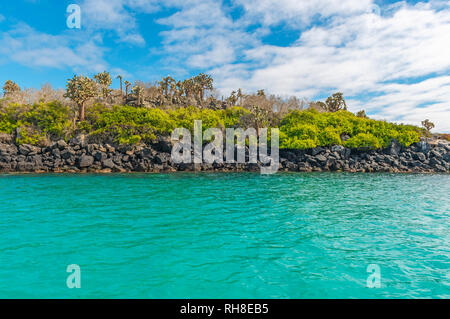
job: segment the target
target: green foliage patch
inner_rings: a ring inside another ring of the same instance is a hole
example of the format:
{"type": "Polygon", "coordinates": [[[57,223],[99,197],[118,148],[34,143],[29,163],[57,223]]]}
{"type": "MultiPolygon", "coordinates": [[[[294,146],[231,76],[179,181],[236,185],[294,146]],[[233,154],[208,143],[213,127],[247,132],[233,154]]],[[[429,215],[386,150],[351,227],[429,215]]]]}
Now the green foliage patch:
{"type": "Polygon", "coordinates": [[[347,111],[343,110],[331,113],[320,113],[313,109],[302,111],[294,111],[289,113],[280,123],[280,148],[293,148],[302,149],[320,146],[341,145],[352,148],[356,148],[377,149],[387,147],[392,140],[396,139],[403,145],[407,146],[419,141],[423,131],[416,126],[390,123],[357,116],[347,111]],[[346,135],[350,138],[344,142],[341,139],[341,137],[346,135]]]}
{"type": "Polygon", "coordinates": [[[66,138],[72,129],[73,123],[71,119],[73,115],[69,107],[65,106],[58,102],[52,102],[48,103],[41,103],[30,105],[11,104],[0,109],[0,132],[11,134],[18,131],[17,144],[41,144],[47,138],[66,138]]]}
{"type": "MultiPolygon", "coordinates": [[[[158,134],[168,136],[176,128],[186,127],[193,133],[194,120],[202,120],[203,131],[209,128],[224,128],[238,127],[251,112],[241,107],[233,107],[222,110],[192,107],[181,107],[173,109],[153,108],[146,108],[130,106],[115,106],[111,107],[100,104],[95,104],[87,108],[85,119],[74,127],[74,120],[76,113],[68,107],[58,102],[27,105],[11,104],[0,109],[0,132],[11,133],[18,133],[16,143],[41,144],[47,139],[68,138],[79,132],[107,137],[120,144],[133,144],[141,142],[152,142],[158,134]]],[[[407,146],[420,140],[420,136],[424,134],[424,130],[415,126],[390,123],[357,116],[344,110],[320,113],[312,108],[304,111],[291,111],[280,122],[280,148],[305,149],[320,146],[342,145],[353,148],[377,149],[388,146],[390,142],[394,139],[407,146]],[[346,135],[348,136],[344,143],[341,138],[346,135]]]]}

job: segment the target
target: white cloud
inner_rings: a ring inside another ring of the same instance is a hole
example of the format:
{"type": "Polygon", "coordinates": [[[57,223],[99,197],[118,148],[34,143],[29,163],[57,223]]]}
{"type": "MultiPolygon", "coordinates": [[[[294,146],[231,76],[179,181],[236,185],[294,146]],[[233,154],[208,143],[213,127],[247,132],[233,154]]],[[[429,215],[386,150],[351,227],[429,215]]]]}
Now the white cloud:
{"type": "Polygon", "coordinates": [[[149,0],[85,0],[81,5],[83,24],[91,31],[108,30],[117,34],[119,41],[125,42],[138,45],[145,45],[145,40],[139,32],[137,23],[132,11],[138,11],[144,13],[151,13],[157,11],[160,7],[157,1],[149,0]]]}
{"type": "Polygon", "coordinates": [[[159,34],[163,37],[161,56],[167,56],[166,63],[177,70],[184,65],[186,69],[198,69],[212,73],[222,91],[226,93],[237,87],[252,91],[262,88],[277,94],[312,98],[339,90],[345,93],[357,107],[365,108],[377,116],[417,124],[427,115],[436,122],[438,130],[448,130],[449,112],[445,105],[450,101],[449,96],[442,93],[448,88],[445,75],[450,71],[450,43],[447,38],[450,33],[450,6],[448,2],[435,0],[414,5],[400,2],[381,8],[382,16],[373,13],[381,13],[371,0],[325,0],[309,1],[287,0],[234,0],[232,8],[220,1],[204,0],[168,0],[163,5],[176,10],[169,16],[156,21],[170,29],[159,34]],[[286,46],[264,44],[264,36],[270,36],[273,27],[281,27],[291,34],[299,34],[296,42],[286,46]],[[243,8],[243,15],[236,17],[229,14],[235,8],[243,8]],[[380,97],[363,99],[368,104],[362,105],[362,97],[375,95],[380,97]],[[423,92],[428,87],[429,93],[423,92]]]}
{"type": "Polygon", "coordinates": [[[413,84],[388,84],[379,88],[381,95],[372,99],[363,107],[369,111],[373,111],[377,112],[374,117],[382,119],[388,119],[403,123],[418,124],[423,120],[427,118],[436,124],[435,131],[450,132],[450,76],[440,76],[421,81],[413,84]]]}
{"type": "Polygon", "coordinates": [[[0,56],[9,61],[32,67],[71,68],[77,71],[92,71],[96,72],[104,70],[108,65],[103,58],[104,50],[96,42],[96,37],[86,42],[84,37],[80,34],[76,36],[62,35],[51,35],[37,31],[25,24],[20,24],[6,32],[0,33],[0,56]]]}
{"type": "Polygon", "coordinates": [[[308,25],[316,16],[323,18],[330,17],[336,15],[349,16],[371,10],[373,0],[316,0],[312,1],[308,0],[234,0],[234,3],[243,7],[246,13],[245,18],[257,23],[261,23],[267,26],[276,25],[281,23],[290,25],[296,27],[308,25]]]}
{"type": "Polygon", "coordinates": [[[203,69],[234,62],[240,57],[240,51],[249,46],[256,45],[257,41],[253,36],[242,29],[242,26],[232,20],[226,13],[220,1],[211,0],[191,0],[183,3],[175,1],[170,4],[174,6],[181,6],[181,9],[169,17],[159,19],[157,22],[171,28],[169,30],[160,33],[163,38],[163,49],[165,53],[186,62],[186,67],[203,69]]]}
{"type": "Polygon", "coordinates": [[[350,110],[364,109],[379,118],[417,124],[426,117],[435,122],[437,130],[450,132],[450,95],[450,40],[450,2],[441,0],[433,0],[412,5],[402,1],[381,7],[381,15],[375,14],[373,0],[233,0],[229,1],[203,0],[84,0],[81,4],[86,40],[73,39],[65,34],[56,37],[32,30],[26,31],[18,29],[3,33],[0,39],[0,54],[22,64],[100,70],[106,67],[101,41],[104,32],[115,35],[119,42],[152,46],[150,54],[161,58],[159,67],[181,74],[197,71],[212,73],[223,94],[239,87],[251,92],[262,88],[275,94],[314,98],[341,91],[349,98],[350,110]],[[140,33],[137,14],[150,14],[160,12],[156,21],[166,29],[159,34],[162,39],[161,43],[147,43],[140,33]],[[288,34],[292,42],[279,45],[272,35],[275,30],[282,35],[288,34]]]}
{"type": "MultiPolygon", "coordinates": [[[[450,113],[448,108],[450,97],[444,93],[448,88],[448,82],[442,81],[450,71],[450,43],[448,39],[450,32],[450,6],[439,1],[425,4],[421,3],[413,6],[401,2],[387,9],[390,14],[386,16],[379,16],[365,12],[356,14],[350,17],[338,15],[325,25],[313,26],[303,31],[296,42],[289,46],[263,45],[256,36],[246,47],[240,47],[231,40],[229,51],[240,57],[229,63],[204,64],[215,77],[223,91],[228,92],[237,87],[252,91],[263,88],[277,94],[304,96],[311,98],[340,90],[353,99],[356,105],[388,120],[395,120],[419,124],[421,119],[428,117],[435,121],[437,130],[449,131],[450,113]],[[362,105],[362,96],[375,94],[382,96],[372,99],[365,99],[368,104],[362,105]],[[425,94],[427,87],[430,91],[425,94]]],[[[283,11],[295,4],[289,1],[280,1],[278,10],[283,11]]],[[[190,52],[189,43],[184,42],[185,52],[190,52]]],[[[263,23],[271,23],[269,18],[261,17],[263,23]]],[[[256,12],[263,9],[255,6],[256,12]]],[[[270,10],[263,6],[264,12],[270,10]]],[[[218,31],[213,31],[217,34],[223,34],[218,31]]]]}

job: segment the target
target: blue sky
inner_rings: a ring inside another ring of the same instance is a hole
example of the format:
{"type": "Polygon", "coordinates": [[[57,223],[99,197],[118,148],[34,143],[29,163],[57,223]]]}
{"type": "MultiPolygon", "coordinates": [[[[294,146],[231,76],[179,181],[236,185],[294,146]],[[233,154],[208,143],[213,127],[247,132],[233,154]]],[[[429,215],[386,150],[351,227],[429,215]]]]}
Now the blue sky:
{"type": "Polygon", "coordinates": [[[0,2],[0,83],[10,78],[23,87],[36,88],[45,83],[63,88],[67,78],[77,74],[91,75],[106,69],[114,75],[120,74],[129,80],[155,81],[166,75],[181,79],[200,72],[212,74],[222,95],[240,87],[250,93],[262,88],[269,92],[284,96],[293,95],[311,100],[322,99],[336,91],[343,91],[351,111],[363,109],[376,118],[419,125],[421,120],[428,118],[435,122],[437,131],[450,132],[450,2],[438,0],[428,1],[316,0],[167,0],[163,1],[147,0],[18,0],[0,2]],[[78,4],[81,8],[81,29],[69,29],[66,24],[68,4],[78,4]]]}

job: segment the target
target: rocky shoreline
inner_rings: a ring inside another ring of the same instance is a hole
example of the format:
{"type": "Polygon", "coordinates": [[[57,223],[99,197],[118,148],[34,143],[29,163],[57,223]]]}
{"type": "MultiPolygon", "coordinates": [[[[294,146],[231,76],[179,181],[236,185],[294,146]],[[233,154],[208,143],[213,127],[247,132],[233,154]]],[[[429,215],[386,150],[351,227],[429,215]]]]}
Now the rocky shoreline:
{"type": "MultiPolygon", "coordinates": [[[[171,151],[172,145],[168,139],[161,137],[154,144],[137,146],[88,143],[84,137],[75,138],[67,142],[60,140],[45,147],[38,147],[30,145],[15,145],[12,138],[4,137],[0,139],[0,172],[5,173],[27,172],[36,173],[88,173],[137,172],[214,171],[230,172],[235,171],[260,171],[260,164],[174,164],[171,159],[171,151]]],[[[450,143],[443,140],[423,141],[404,148],[394,140],[387,149],[372,151],[351,149],[340,146],[322,147],[306,150],[280,150],[280,171],[310,172],[315,171],[377,172],[434,173],[450,173],[450,143]]]]}

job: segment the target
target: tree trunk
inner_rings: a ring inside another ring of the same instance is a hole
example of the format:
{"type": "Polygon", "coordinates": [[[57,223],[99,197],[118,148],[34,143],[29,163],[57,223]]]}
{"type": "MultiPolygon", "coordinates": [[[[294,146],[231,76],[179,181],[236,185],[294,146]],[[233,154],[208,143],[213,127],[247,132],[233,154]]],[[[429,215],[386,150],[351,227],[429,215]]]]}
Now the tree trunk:
{"type": "Polygon", "coordinates": [[[123,90],[122,83],[122,79],[120,79],[120,86],[121,96],[123,99],[123,90]]]}
{"type": "Polygon", "coordinates": [[[85,104],[84,102],[80,104],[79,105],[79,122],[84,121],[85,117],[85,104]]]}

